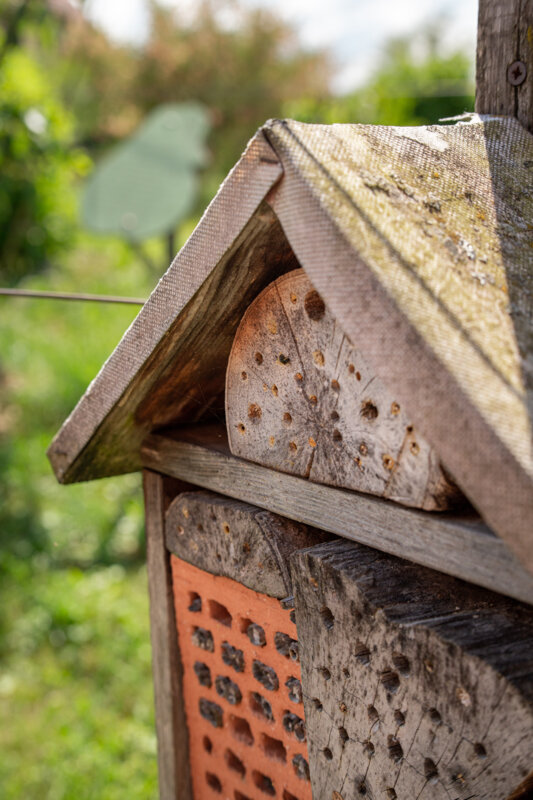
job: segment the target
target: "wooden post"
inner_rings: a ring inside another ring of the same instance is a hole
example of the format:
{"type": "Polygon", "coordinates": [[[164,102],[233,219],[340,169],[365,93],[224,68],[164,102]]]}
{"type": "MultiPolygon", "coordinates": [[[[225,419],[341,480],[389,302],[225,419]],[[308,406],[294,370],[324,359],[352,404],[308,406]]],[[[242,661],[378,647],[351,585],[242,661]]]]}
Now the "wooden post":
{"type": "Polygon", "coordinates": [[[476,111],[481,114],[490,114],[514,116],[531,132],[533,132],[533,0],[479,0],[478,33],[476,77],[476,111]]]}

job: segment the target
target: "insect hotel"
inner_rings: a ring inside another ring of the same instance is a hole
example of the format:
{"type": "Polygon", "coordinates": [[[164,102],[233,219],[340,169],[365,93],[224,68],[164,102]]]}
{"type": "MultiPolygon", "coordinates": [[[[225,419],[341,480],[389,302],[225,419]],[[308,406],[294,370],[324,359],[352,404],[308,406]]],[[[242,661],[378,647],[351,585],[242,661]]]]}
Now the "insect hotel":
{"type": "MultiPolygon", "coordinates": [[[[160,790],[162,800],[353,800],[364,797],[375,800],[514,800],[533,797],[533,647],[531,249],[533,138],[507,108],[507,116],[470,116],[453,124],[413,128],[268,122],[255,136],[158,286],[52,443],[49,455],[58,478],[66,484],[143,469],[160,790]]],[[[488,101],[478,83],[478,108],[488,101]]]]}

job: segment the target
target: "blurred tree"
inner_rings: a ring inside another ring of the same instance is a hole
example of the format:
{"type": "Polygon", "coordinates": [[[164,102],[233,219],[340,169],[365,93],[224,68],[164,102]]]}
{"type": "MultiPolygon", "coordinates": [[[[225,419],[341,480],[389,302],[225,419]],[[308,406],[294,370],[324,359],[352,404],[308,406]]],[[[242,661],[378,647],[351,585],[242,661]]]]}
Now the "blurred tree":
{"type": "Polygon", "coordinates": [[[75,223],[75,199],[73,184],[74,176],[87,173],[90,161],[79,149],[72,149],[73,127],[71,116],[64,108],[51,80],[42,69],[37,56],[39,49],[49,47],[57,35],[56,20],[43,3],[30,0],[16,3],[3,0],[0,4],[0,159],[0,277],[3,283],[15,283],[24,275],[41,271],[47,266],[48,259],[71,244],[75,223]]]}
{"type": "Polygon", "coordinates": [[[440,119],[460,114],[474,107],[474,60],[465,49],[450,50],[445,43],[446,25],[444,17],[404,37],[393,38],[386,44],[378,66],[363,87],[347,95],[335,98],[327,97],[320,99],[302,97],[298,101],[285,103],[285,115],[309,122],[337,123],[346,122],[391,125],[410,125],[435,124],[440,119]]]}

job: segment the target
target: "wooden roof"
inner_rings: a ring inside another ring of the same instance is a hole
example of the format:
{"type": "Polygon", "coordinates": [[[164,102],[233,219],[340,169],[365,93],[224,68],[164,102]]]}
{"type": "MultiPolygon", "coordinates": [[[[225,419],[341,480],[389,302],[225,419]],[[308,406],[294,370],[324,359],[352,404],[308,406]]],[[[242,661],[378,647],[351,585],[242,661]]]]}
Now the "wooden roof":
{"type": "Polygon", "coordinates": [[[459,124],[412,128],[354,125],[307,125],[291,121],[270,121],[259,131],[203,216],[202,220],[50,446],[49,455],[59,481],[72,482],[138,469],[140,443],[151,430],[171,423],[190,422],[216,415],[223,407],[224,371],[233,335],[248,303],[275,277],[301,264],[350,339],[361,347],[385,382],[390,385],[451,473],[487,521],[532,569],[533,469],[532,437],[533,353],[531,330],[533,284],[533,137],[512,118],[474,117],[459,124]]]}

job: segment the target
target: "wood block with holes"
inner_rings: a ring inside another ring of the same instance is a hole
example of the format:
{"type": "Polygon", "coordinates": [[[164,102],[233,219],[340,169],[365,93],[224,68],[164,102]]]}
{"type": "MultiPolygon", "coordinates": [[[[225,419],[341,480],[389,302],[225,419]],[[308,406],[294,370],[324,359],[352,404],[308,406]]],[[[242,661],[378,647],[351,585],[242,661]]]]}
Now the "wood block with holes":
{"type": "Polygon", "coordinates": [[[389,498],[410,506],[431,510],[439,510],[457,506],[462,500],[462,495],[444,471],[435,452],[416,430],[409,414],[396,400],[392,387],[385,386],[355,342],[350,342],[302,270],[294,270],[271,283],[248,308],[237,331],[228,364],[226,384],[226,419],[230,449],[234,454],[289,473],[307,477],[313,481],[362,491],[389,498]]]}
{"type": "Polygon", "coordinates": [[[333,541],[293,555],[292,564],[310,766],[314,799],[352,800],[359,797],[396,800],[502,800],[532,797],[533,785],[533,613],[530,608],[440,574],[353,543],[333,541]]]}
{"type": "Polygon", "coordinates": [[[271,796],[284,800],[311,800],[298,647],[288,560],[296,549],[309,546],[328,537],[253,506],[206,492],[184,492],[174,499],[166,514],[166,542],[172,554],[172,581],[183,674],[183,696],[187,723],[193,800],[222,797],[237,800],[271,796]]]}

